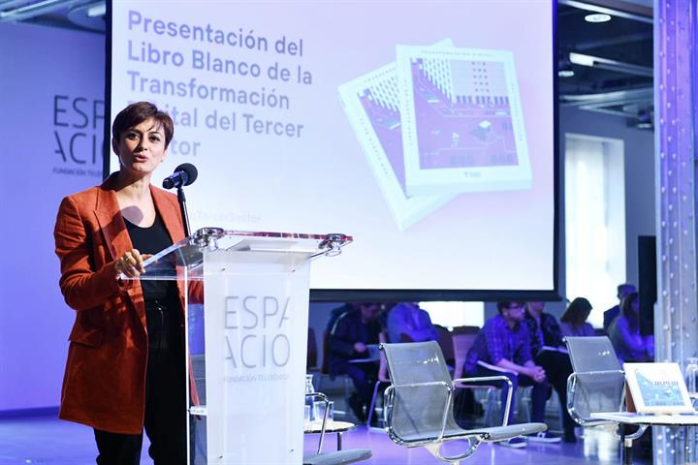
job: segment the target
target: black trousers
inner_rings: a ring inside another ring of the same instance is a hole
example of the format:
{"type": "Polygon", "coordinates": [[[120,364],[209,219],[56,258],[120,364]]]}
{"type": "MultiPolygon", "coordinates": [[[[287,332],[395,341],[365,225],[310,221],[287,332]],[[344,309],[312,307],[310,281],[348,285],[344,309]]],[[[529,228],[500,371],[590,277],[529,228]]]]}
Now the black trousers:
{"type": "MultiPolygon", "coordinates": [[[[148,302],[146,306],[148,333],[148,355],[144,428],[151,442],[148,453],[156,465],[185,465],[187,461],[187,408],[186,385],[188,378],[185,360],[183,334],[181,328],[181,311],[179,303],[148,302]]],[[[107,432],[95,429],[94,433],[99,453],[97,465],[139,465],[142,446],[142,433],[133,435],[107,432]]],[[[191,461],[193,463],[193,446],[191,461]]]]}
{"type": "Polygon", "coordinates": [[[562,424],[565,435],[569,437],[573,437],[575,424],[570,416],[566,407],[567,403],[567,380],[569,376],[573,371],[570,360],[569,355],[565,353],[554,351],[541,351],[535,359],[535,363],[540,366],[545,370],[547,379],[558,394],[560,401],[562,413],[562,424]]]}
{"type": "Polygon", "coordinates": [[[371,400],[375,382],[377,378],[378,368],[377,364],[373,362],[368,362],[364,363],[347,363],[340,372],[342,374],[347,374],[352,380],[357,392],[357,397],[363,405],[368,405],[371,400]]]}

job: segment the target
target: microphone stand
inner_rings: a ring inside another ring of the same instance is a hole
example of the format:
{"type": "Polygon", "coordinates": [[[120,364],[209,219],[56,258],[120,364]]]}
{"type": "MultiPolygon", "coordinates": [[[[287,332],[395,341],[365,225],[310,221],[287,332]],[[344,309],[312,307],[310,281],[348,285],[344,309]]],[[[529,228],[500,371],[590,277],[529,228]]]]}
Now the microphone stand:
{"type": "Polygon", "coordinates": [[[190,229],[190,225],[188,215],[186,204],[186,200],[185,196],[184,191],[181,185],[177,187],[177,195],[180,206],[180,209],[183,220],[184,231],[185,237],[189,237],[191,233],[190,229]]]}

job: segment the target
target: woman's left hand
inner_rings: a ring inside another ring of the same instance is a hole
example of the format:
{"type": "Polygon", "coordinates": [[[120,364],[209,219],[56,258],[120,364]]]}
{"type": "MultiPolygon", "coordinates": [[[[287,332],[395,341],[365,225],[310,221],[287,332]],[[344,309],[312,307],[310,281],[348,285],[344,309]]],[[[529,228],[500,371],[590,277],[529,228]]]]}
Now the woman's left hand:
{"type": "Polygon", "coordinates": [[[114,263],[114,268],[118,276],[122,273],[130,278],[139,277],[145,270],[143,263],[145,258],[137,249],[133,249],[126,252],[114,263]]]}

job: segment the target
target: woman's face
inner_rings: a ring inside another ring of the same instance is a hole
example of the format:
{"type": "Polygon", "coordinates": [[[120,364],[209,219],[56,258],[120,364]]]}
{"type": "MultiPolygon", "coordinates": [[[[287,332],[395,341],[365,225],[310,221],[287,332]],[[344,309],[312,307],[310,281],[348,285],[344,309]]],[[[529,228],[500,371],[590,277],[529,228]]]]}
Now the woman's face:
{"type": "Polygon", "coordinates": [[[135,126],[128,129],[122,133],[119,140],[113,139],[112,144],[113,149],[119,158],[122,169],[130,172],[134,174],[147,175],[151,174],[165,159],[167,155],[167,150],[165,147],[165,134],[162,125],[151,118],[135,126]]]}

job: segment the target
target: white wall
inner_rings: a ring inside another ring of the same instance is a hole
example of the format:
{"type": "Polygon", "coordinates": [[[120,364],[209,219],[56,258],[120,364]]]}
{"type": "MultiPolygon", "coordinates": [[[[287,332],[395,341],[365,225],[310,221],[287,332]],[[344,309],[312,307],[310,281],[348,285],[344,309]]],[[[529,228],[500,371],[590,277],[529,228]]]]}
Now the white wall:
{"type": "MultiPolygon", "coordinates": [[[[559,115],[560,156],[564,157],[565,147],[565,133],[573,133],[599,137],[621,139],[625,149],[625,171],[626,271],[627,281],[638,283],[637,237],[641,235],[655,235],[655,215],[654,135],[652,131],[640,130],[627,126],[626,118],[569,107],[561,107],[559,115]]],[[[560,288],[563,296],[572,299],[578,296],[565,296],[566,283],[564,270],[566,266],[564,252],[566,244],[564,234],[560,234],[559,257],[560,288]]],[[[548,304],[545,310],[559,317],[565,309],[564,302],[548,304]]],[[[497,314],[495,303],[487,303],[485,307],[485,319],[489,318],[497,314]]],[[[564,220],[564,188],[560,184],[560,215],[564,220]]],[[[560,163],[560,179],[564,179],[564,164],[560,163]]]]}
{"type": "Polygon", "coordinates": [[[628,127],[625,118],[572,108],[562,107],[560,111],[560,129],[562,149],[564,152],[564,134],[568,132],[600,137],[622,139],[625,147],[625,194],[626,204],[625,208],[626,222],[626,272],[628,280],[637,284],[638,279],[637,242],[638,235],[655,235],[654,144],[654,135],[652,131],[642,130],[628,127]]]}

